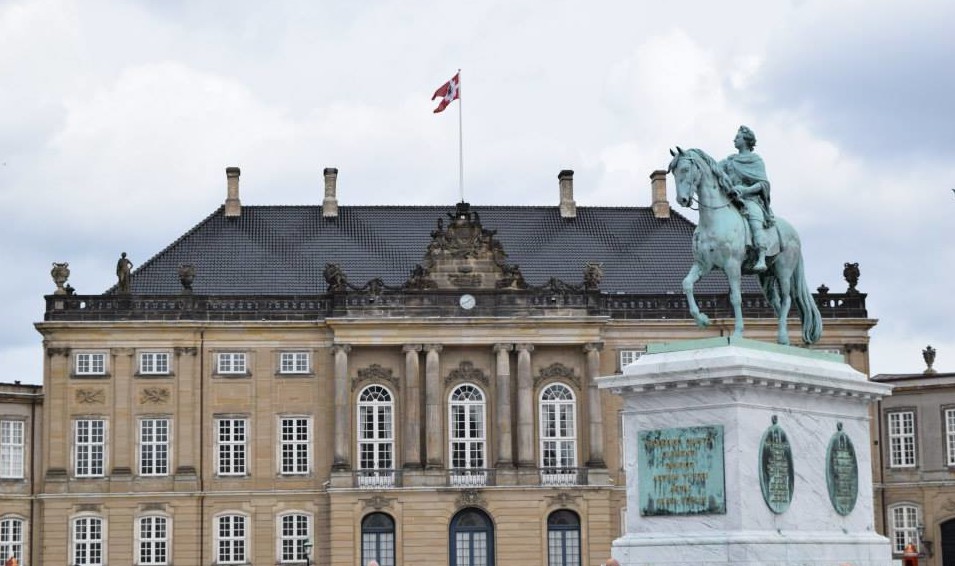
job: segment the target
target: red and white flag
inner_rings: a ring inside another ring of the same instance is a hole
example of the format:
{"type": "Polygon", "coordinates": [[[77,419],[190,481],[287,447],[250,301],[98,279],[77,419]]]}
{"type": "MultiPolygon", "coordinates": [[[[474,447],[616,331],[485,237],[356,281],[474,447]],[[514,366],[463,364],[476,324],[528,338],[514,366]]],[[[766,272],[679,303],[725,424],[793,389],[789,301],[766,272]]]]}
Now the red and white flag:
{"type": "Polygon", "coordinates": [[[460,83],[459,72],[454,75],[449,81],[437,89],[433,95],[432,100],[441,97],[438,107],[432,112],[437,113],[441,112],[454,100],[460,98],[460,83]]]}

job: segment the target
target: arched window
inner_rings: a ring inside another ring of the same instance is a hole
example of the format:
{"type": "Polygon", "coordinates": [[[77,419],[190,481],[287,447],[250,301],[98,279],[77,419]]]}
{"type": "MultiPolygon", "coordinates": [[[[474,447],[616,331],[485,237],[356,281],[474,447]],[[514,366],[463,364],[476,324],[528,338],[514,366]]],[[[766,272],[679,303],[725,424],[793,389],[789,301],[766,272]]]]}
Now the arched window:
{"type": "Polygon", "coordinates": [[[493,526],[489,517],[480,510],[471,508],[462,510],[452,519],[450,529],[450,566],[494,566],[493,526]]]}
{"type": "Polygon", "coordinates": [[[548,566],[580,566],[581,562],[580,537],[580,521],[577,514],[568,510],[559,510],[550,514],[547,521],[548,541],[548,566]]]}
{"type": "Polygon", "coordinates": [[[216,564],[243,564],[247,562],[248,554],[247,543],[248,537],[247,516],[239,514],[225,514],[216,516],[215,523],[216,564]]]}
{"type": "Polygon", "coordinates": [[[897,554],[901,554],[909,543],[918,545],[918,534],[917,527],[919,523],[920,512],[917,506],[910,504],[899,504],[889,507],[890,527],[890,538],[892,542],[893,552],[897,554]]]}
{"type": "Polygon", "coordinates": [[[170,558],[169,536],[171,531],[167,517],[159,515],[142,516],[137,520],[135,537],[138,551],[137,565],[168,565],[170,558]]]}
{"type": "Polygon", "coordinates": [[[553,383],[542,390],[540,397],[540,464],[543,483],[547,485],[576,485],[577,476],[576,402],[573,393],[569,387],[559,383],[553,383]]]}
{"type": "Polygon", "coordinates": [[[11,556],[15,557],[20,564],[24,564],[24,520],[16,517],[4,517],[0,522],[0,559],[5,560],[11,556]]]}
{"type": "Polygon", "coordinates": [[[80,566],[103,566],[105,545],[104,534],[104,522],[102,518],[93,516],[81,516],[72,520],[72,564],[80,566]]]}
{"type": "Polygon", "coordinates": [[[389,390],[379,385],[370,385],[360,392],[358,402],[358,451],[359,485],[363,487],[389,487],[394,485],[394,426],[393,422],[394,406],[393,398],[389,390]]]}
{"type": "Polygon", "coordinates": [[[307,562],[307,554],[306,543],[310,541],[310,516],[304,513],[296,512],[291,512],[279,516],[278,525],[278,560],[280,564],[298,564],[307,562]]]}
{"type": "Polygon", "coordinates": [[[375,559],[381,566],[395,566],[395,523],[391,517],[383,513],[371,513],[362,520],[362,549],[361,564],[364,565],[375,559]]]}
{"type": "Polygon", "coordinates": [[[470,384],[464,384],[455,388],[450,395],[449,419],[450,443],[449,447],[452,477],[459,476],[464,477],[467,470],[483,472],[486,467],[485,397],[480,389],[470,384]]]}

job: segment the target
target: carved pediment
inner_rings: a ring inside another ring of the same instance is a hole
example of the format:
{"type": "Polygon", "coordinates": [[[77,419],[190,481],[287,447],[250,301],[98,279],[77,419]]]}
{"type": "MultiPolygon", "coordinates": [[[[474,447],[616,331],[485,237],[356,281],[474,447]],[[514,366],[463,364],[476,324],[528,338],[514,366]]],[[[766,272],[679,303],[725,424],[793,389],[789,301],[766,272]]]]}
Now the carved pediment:
{"type": "Polygon", "coordinates": [[[399,381],[391,368],[386,368],[378,364],[373,363],[367,367],[357,371],[357,377],[352,380],[352,391],[356,390],[362,383],[370,381],[381,382],[390,382],[397,388],[399,381]]]}
{"type": "Polygon", "coordinates": [[[456,381],[468,381],[479,382],[487,386],[489,383],[489,377],[479,368],[474,367],[473,361],[461,361],[458,368],[451,370],[445,380],[446,385],[456,381]]]}
{"type": "Polygon", "coordinates": [[[558,379],[571,382],[579,389],[580,387],[580,379],[573,369],[566,366],[558,362],[555,362],[546,367],[540,369],[537,376],[534,379],[534,385],[536,389],[542,382],[553,379],[558,379]]]}

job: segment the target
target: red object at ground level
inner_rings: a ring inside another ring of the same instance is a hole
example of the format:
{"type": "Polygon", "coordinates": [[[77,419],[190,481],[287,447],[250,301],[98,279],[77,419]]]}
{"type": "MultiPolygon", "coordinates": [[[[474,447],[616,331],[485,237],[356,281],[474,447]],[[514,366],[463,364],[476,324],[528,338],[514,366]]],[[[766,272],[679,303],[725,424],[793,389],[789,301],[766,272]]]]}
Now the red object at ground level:
{"type": "Polygon", "coordinates": [[[909,543],[904,549],[902,562],[903,566],[918,566],[918,553],[913,543],[909,543]]]}

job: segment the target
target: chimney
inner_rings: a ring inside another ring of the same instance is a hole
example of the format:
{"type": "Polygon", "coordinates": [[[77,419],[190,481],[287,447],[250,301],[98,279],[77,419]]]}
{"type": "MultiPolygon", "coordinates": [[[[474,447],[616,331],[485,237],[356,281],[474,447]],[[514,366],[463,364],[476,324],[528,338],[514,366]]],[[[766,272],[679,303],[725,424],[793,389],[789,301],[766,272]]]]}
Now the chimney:
{"type": "Polygon", "coordinates": [[[336,195],[337,185],[337,180],[338,168],[326,168],[323,170],[325,187],[325,192],[322,207],[322,213],[324,218],[333,218],[338,216],[338,203],[336,195]]]}
{"type": "Polygon", "coordinates": [[[227,198],[225,202],[225,216],[228,218],[236,218],[240,216],[241,210],[241,204],[239,198],[239,185],[240,167],[226,167],[227,183],[227,198]]]}
{"type": "Polygon", "coordinates": [[[560,214],[562,218],[576,218],[576,204],[573,198],[573,180],[574,170],[561,170],[558,176],[559,182],[560,202],[559,206],[560,210],[560,214]]]}
{"type": "Polygon", "coordinates": [[[666,187],[666,181],[667,171],[663,170],[655,170],[650,176],[651,181],[652,207],[653,213],[655,218],[670,218],[670,206],[667,200],[666,187]]]}

